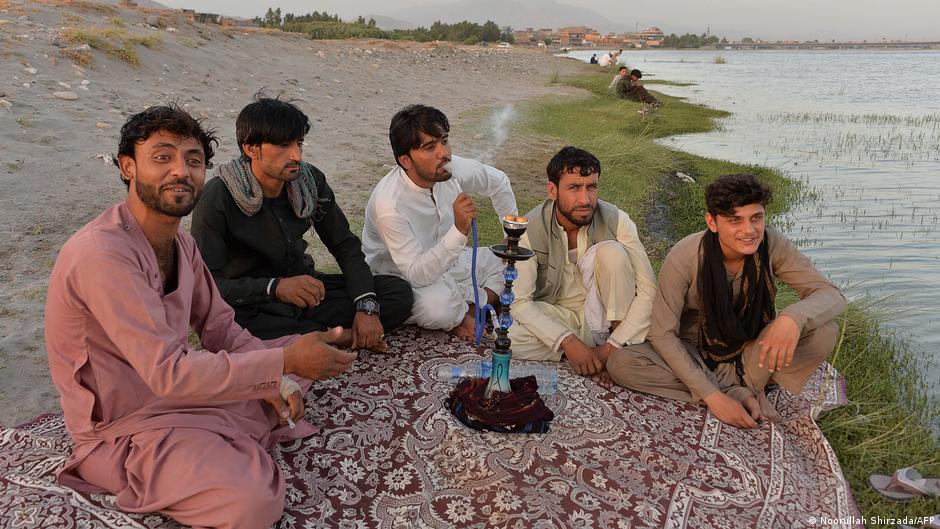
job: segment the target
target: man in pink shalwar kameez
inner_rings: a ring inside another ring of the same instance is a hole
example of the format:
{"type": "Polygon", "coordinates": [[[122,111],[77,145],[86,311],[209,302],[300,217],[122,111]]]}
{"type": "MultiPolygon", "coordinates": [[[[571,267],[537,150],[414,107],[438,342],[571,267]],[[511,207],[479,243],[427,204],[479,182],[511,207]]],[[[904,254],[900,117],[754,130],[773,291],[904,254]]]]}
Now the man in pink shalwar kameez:
{"type": "Polygon", "coordinates": [[[264,343],[234,323],[233,311],[222,299],[189,234],[179,228],[180,219],[191,211],[203,186],[215,138],[187,113],[175,107],[153,107],[130,118],[122,129],[118,160],[123,181],[129,186],[127,201],[112,207],[81,229],[63,246],[50,278],[44,328],[51,374],[59,392],[66,423],[76,447],[58,476],[59,482],[83,493],[104,492],[116,495],[117,504],[127,512],[161,512],[188,526],[222,528],[266,528],[281,517],[284,501],[284,478],[266,450],[278,441],[312,434],[316,429],[301,420],[293,430],[283,425],[289,413],[299,421],[303,410],[302,394],[313,380],[341,374],[356,356],[327,345],[339,332],[313,333],[264,343]],[[282,377],[292,373],[301,387],[282,392],[282,377]],[[203,350],[189,345],[190,328],[199,335],[203,350]],[[289,393],[289,412],[281,393],[289,393]]]}

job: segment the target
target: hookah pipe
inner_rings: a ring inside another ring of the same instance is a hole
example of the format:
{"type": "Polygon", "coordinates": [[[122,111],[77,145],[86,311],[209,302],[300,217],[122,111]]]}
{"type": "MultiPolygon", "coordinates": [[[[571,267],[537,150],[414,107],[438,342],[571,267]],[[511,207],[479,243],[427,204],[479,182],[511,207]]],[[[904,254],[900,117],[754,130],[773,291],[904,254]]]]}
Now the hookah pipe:
{"type": "Polygon", "coordinates": [[[475,310],[475,343],[478,347],[481,342],[485,326],[485,317],[488,310],[490,314],[495,326],[497,319],[495,308],[490,304],[480,305],[478,284],[476,273],[476,262],[478,247],[478,236],[477,219],[472,219],[471,224],[472,242],[471,277],[474,294],[475,310]]]}

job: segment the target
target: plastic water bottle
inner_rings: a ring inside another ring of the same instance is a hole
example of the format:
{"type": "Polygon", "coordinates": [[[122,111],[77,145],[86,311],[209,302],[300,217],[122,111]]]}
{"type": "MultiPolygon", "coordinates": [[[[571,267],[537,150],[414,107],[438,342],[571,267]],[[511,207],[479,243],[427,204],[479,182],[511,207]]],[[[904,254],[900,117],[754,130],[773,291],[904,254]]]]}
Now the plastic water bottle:
{"type": "MultiPolygon", "coordinates": [[[[544,395],[550,395],[556,393],[558,388],[558,370],[552,366],[520,364],[512,362],[510,366],[510,379],[531,376],[535,376],[538,384],[538,392],[544,395]]],[[[463,378],[489,378],[492,368],[492,363],[486,359],[479,361],[472,361],[455,365],[441,365],[438,370],[438,378],[443,381],[451,381],[455,382],[463,378]]]]}

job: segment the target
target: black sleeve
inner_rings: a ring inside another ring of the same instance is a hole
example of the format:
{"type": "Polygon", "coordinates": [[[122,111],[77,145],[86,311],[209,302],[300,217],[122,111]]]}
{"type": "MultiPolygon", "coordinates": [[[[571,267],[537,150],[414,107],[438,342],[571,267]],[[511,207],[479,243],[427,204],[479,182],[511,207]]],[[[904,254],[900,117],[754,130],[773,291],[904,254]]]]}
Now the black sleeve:
{"type": "Polygon", "coordinates": [[[321,240],[336,260],[344,276],[348,295],[353,300],[367,293],[375,293],[373,276],[362,251],[360,239],[352,233],[347,219],[336,201],[334,193],[327,182],[322,172],[315,170],[314,174],[318,190],[320,203],[315,217],[314,227],[321,240]]]}
{"type": "MultiPolygon", "coordinates": [[[[229,209],[237,207],[231,199],[227,189],[219,178],[213,178],[206,185],[193,213],[191,232],[202,257],[213,277],[222,297],[231,306],[254,304],[269,299],[266,290],[271,278],[258,278],[244,277],[231,279],[226,277],[223,272],[226,261],[228,222],[229,209]]],[[[241,214],[239,210],[233,213],[241,214]]]]}

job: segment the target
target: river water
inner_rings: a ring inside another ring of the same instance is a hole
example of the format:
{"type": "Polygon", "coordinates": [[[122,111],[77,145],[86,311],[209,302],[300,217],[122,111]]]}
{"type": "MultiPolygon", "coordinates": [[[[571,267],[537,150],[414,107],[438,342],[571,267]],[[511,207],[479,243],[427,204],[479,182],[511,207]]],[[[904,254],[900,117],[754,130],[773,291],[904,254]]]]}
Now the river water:
{"type": "MultiPolygon", "coordinates": [[[[793,207],[788,233],[825,273],[844,288],[849,298],[869,293],[878,298],[886,298],[883,304],[890,316],[888,324],[924,355],[932,395],[940,397],[940,366],[936,360],[940,345],[940,126],[940,51],[627,51],[620,61],[643,71],[645,80],[662,79],[695,84],[687,87],[652,85],[648,88],[734,113],[722,121],[718,131],[667,138],[662,144],[704,156],[777,167],[793,178],[803,179],[815,197],[793,207]]],[[[569,54],[586,62],[593,51],[569,54]]]]}

